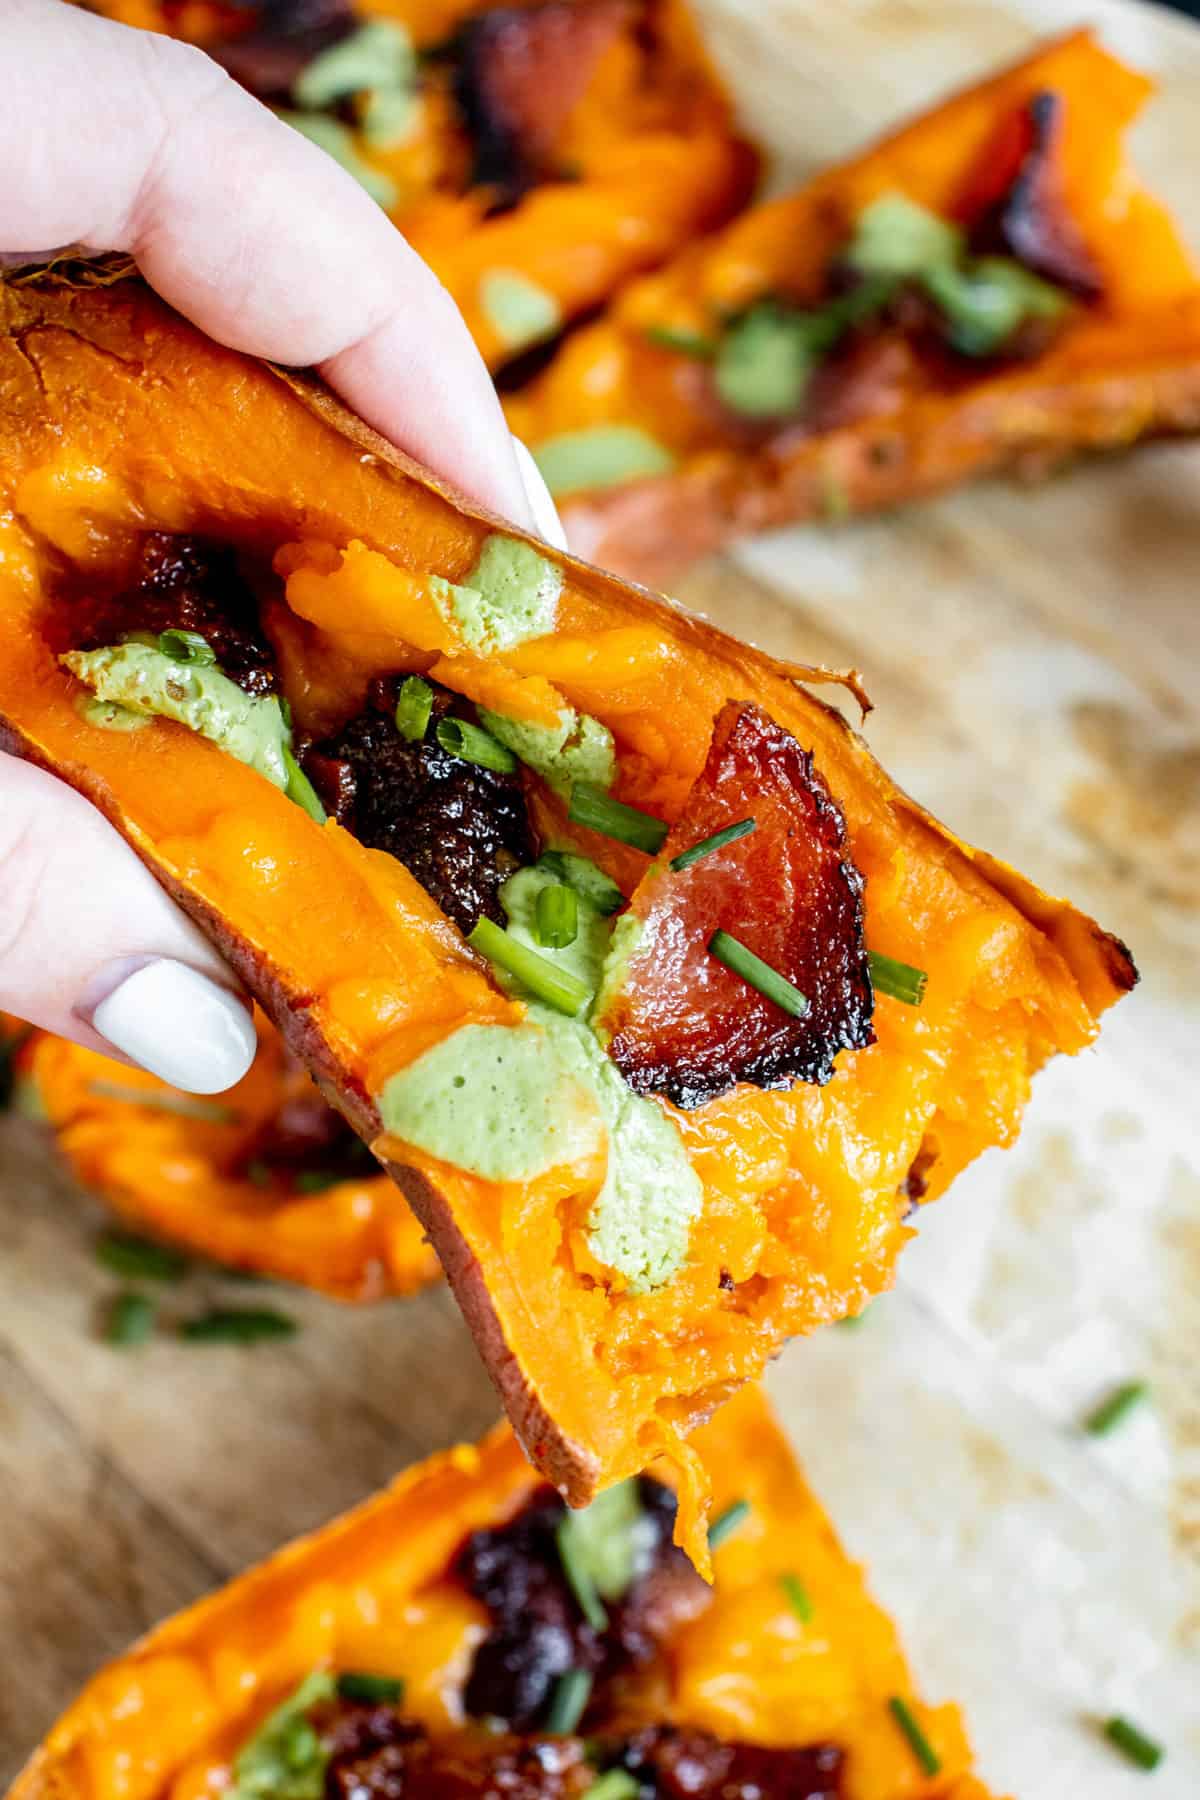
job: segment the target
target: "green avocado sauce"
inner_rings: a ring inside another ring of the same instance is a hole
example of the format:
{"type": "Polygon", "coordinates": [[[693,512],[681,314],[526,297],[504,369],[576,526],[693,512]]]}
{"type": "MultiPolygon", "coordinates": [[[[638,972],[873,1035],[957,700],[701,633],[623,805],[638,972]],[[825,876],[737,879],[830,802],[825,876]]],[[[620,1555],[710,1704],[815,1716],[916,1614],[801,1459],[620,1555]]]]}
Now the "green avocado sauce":
{"type": "MultiPolygon", "coordinates": [[[[588,1219],[589,1247],[598,1261],[620,1272],[632,1292],[647,1292],[670,1280],[685,1259],[691,1227],[701,1210],[703,1192],[673,1121],[659,1107],[631,1092],[588,1024],[532,1001],[518,1026],[465,1025],[390,1079],[378,1099],[385,1128],[428,1154],[493,1181],[529,1181],[563,1163],[595,1154],[607,1139],[608,1169],[588,1219]]],[[[569,947],[555,951],[538,944],[532,926],[538,891],[558,878],[553,869],[534,866],[515,875],[501,892],[512,934],[595,989],[602,987],[613,934],[607,917],[580,894],[578,935],[569,947]]],[[[618,954],[627,955],[631,931],[624,930],[618,954]]]]}
{"type": "Polygon", "coordinates": [[[277,696],[251,697],[212,664],[181,663],[152,646],[136,641],[92,650],[66,653],[61,659],[64,665],[91,689],[97,700],[140,714],[167,718],[191,728],[286,791],[289,779],[285,753],[291,738],[277,696]]]}
{"type": "Polygon", "coordinates": [[[457,628],[468,647],[480,655],[496,654],[553,631],[563,583],[561,571],[530,544],[495,532],[485,540],[476,563],[460,585],[435,576],[430,586],[440,610],[457,628]]]}

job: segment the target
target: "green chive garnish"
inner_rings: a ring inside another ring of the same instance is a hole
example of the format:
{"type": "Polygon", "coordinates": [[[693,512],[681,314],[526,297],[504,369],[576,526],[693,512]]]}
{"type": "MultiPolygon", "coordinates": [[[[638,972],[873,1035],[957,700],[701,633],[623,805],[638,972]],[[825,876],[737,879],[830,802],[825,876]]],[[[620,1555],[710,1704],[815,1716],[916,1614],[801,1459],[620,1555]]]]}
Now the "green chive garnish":
{"type": "Polygon", "coordinates": [[[469,722],[451,718],[444,718],[436,725],[435,736],[440,747],[454,757],[496,772],[513,774],[519,766],[517,757],[487,731],[469,722]]]}
{"type": "Polygon", "coordinates": [[[908,1704],[899,1696],[891,1696],[888,1702],[889,1710],[909,1744],[924,1774],[931,1776],[938,1774],[942,1766],[941,1761],[908,1704]]]}
{"type": "Polygon", "coordinates": [[[661,325],[652,325],[645,328],[645,338],[657,346],[699,360],[711,360],[716,353],[717,345],[715,340],[695,331],[661,325]]]}
{"type": "Polygon", "coordinates": [[[216,654],[203,636],[193,631],[171,627],[160,634],[157,641],[159,651],[172,660],[197,666],[211,666],[217,662],[216,654]]]}
{"type": "Polygon", "coordinates": [[[780,1584],[793,1610],[802,1622],[809,1623],[813,1616],[812,1601],[800,1579],[793,1573],[785,1573],[780,1578],[780,1584]]]}
{"type": "Polygon", "coordinates": [[[294,1335],[298,1328],[294,1319],[268,1308],[249,1309],[215,1308],[208,1312],[181,1322],[178,1335],[186,1341],[200,1343],[225,1343],[246,1345],[269,1339],[285,1338],[294,1335]]]}
{"type": "Polygon", "coordinates": [[[340,1698],[369,1704],[397,1704],[403,1699],[404,1683],[402,1679],[356,1671],[347,1671],[337,1677],[337,1691],[340,1698]]]}
{"type": "Polygon", "coordinates": [[[428,683],[418,676],[412,676],[405,679],[400,688],[395,713],[395,723],[399,734],[409,741],[419,741],[424,739],[432,711],[433,693],[428,683]]]}
{"type": "Polygon", "coordinates": [[[709,952],[721,963],[791,1016],[800,1017],[808,1010],[808,1000],[791,982],[727,932],[719,929],[710,941],[709,952]]]}
{"type": "Polygon", "coordinates": [[[670,866],[674,871],[682,871],[728,844],[754,832],[756,828],[756,821],[752,818],[747,818],[718,831],[671,859],[670,866]]]}
{"type": "Polygon", "coordinates": [[[711,1551],[721,1546],[729,1537],[738,1531],[752,1511],[749,1502],[744,1499],[739,1499],[731,1504],[712,1521],[708,1533],[708,1544],[711,1551]]]}
{"type": "Polygon", "coordinates": [[[556,1543],[561,1564],[568,1583],[588,1624],[598,1632],[604,1632],[608,1623],[608,1616],[600,1597],[582,1545],[570,1525],[571,1516],[569,1512],[556,1529],[556,1543]]]}
{"type": "Polygon", "coordinates": [[[639,1781],[627,1770],[615,1768],[600,1775],[585,1792],[585,1800],[635,1800],[642,1790],[639,1781]]]}
{"type": "Polygon", "coordinates": [[[282,751],[283,760],[288,779],[285,791],[287,796],[319,824],[326,823],[327,813],[311,782],[290,748],[284,744],[282,751]]]}
{"type": "Polygon", "coordinates": [[[540,855],[537,866],[546,870],[573,889],[599,913],[608,916],[620,909],[626,901],[619,887],[590,859],[570,851],[548,850],[540,855]]]}
{"type": "Polygon", "coordinates": [[[1118,1715],[1108,1719],[1103,1725],[1104,1734],[1111,1743],[1136,1766],[1146,1771],[1154,1770],[1162,1760],[1165,1753],[1162,1747],[1147,1736],[1128,1720],[1118,1715]]]}
{"type": "Polygon", "coordinates": [[[96,1259],[101,1265],[125,1279],[176,1282],[183,1278],[189,1267],[188,1258],[175,1249],[129,1232],[111,1229],[98,1238],[95,1248],[96,1259]]]}
{"type": "Polygon", "coordinates": [[[590,1697],[593,1679],[589,1672],[580,1668],[571,1668],[557,1680],[546,1719],[545,1730],[552,1735],[571,1735],[583,1715],[590,1697]]]}
{"type": "Polygon", "coordinates": [[[1084,1428],[1090,1435],[1104,1436],[1115,1428],[1131,1410],[1146,1398],[1148,1393],[1148,1384],[1141,1380],[1133,1380],[1118,1386],[1084,1418],[1084,1428]]]}
{"type": "Polygon", "coordinates": [[[535,935],[538,943],[544,947],[559,949],[566,948],[575,941],[578,931],[578,898],[576,892],[566,884],[556,883],[542,888],[537,897],[535,913],[535,935]]]}
{"type": "Polygon", "coordinates": [[[264,1188],[269,1187],[272,1183],[272,1172],[268,1163],[259,1157],[251,1160],[246,1164],[244,1172],[246,1179],[257,1187],[264,1188]]]}
{"type": "Polygon", "coordinates": [[[927,981],[927,972],[875,952],[868,952],[868,963],[875,991],[908,1005],[919,1006],[924,998],[927,981]]]}
{"type": "Polygon", "coordinates": [[[666,823],[637,809],[612,799],[605,791],[592,783],[578,782],[572,786],[568,815],[569,820],[652,855],[656,854],[665,840],[669,829],[666,823]]]}
{"type": "Polygon", "coordinates": [[[87,1083],[87,1090],[95,1096],[118,1101],[208,1123],[219,1124],[235,1123],[239,1117],[236,1111],[224,1104],[170,1091],[134,1088],[103,1079],[93,1079],[87,1083]]]}
{"type": "Polygon", "coordinates": [[[104,1327],[104,1341],[115,1347],[129,1348],[144,1344],[152,1335],[155,1322],[155,1306],[149,1298],[137,1293],[120,1293],[111,1304],[104,1327]]]}
{"type": "Polygon", "coordinates": [[[536,997],[569,1016],[576,1016],[590,996],[590,990],[582,980],[555,965],[522,943],[509,932],[483,916],[469,934],[467,941],[491,961],[515,977],[536,997]]]}
{"type": "Polygon", "coordinates": [[[316,1169],[303,1169],[296,1172],[292,1184],[294,1191],[302,1194],[311,1195],[326,1191],[346,1178],[335,1171],[316,1169]]]}

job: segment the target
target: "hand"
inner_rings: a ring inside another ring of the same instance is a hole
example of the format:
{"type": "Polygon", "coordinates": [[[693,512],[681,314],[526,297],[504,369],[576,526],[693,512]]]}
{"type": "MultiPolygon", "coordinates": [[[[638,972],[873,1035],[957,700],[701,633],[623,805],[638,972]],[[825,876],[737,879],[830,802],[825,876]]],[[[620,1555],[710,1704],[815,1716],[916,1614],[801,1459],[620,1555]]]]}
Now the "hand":
{"type": "MultiPolygon", "coordinates": [[[[508,435],[494,389],[452,300],[367,194],[326,155],[278,120],[196,49],[104,21],[53,0],[4,0],[0,22],[0,64],[19,73],[0,110],[0,249],[8,260],[31,260],[68,245],[133,253],[148,283],[203,330],[227,345],[286,364],[315,366],[347,403],[380,432],[499,514],[563,543],[554,508],[527,453],[508,435]]],[[[249,1009],[230,970],[163,892],[111,826],[72,790],[37,768],[0,755],[0,1008],[94,1048],[135,1061],[184,1089],[215,1093],[241,1078],[256,1044],[249,1009]]]]}

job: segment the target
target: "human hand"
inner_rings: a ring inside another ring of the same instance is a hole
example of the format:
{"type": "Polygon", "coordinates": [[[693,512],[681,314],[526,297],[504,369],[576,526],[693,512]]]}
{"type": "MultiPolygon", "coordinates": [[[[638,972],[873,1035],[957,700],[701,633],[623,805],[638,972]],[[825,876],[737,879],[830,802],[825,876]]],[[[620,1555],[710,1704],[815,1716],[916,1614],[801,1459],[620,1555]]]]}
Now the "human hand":
{"type": "MultiPolygon", "coordinates": [[[[555,509],[527,452],[509,437],[490,378],[450,297],[365,192],[325,154],[278,120],[200,52],[169,39],[120,27],[52,0],[5,0],[0,15],[0,62],[15,73],[0,114],[0,249],[8,260],[31,260],[68,245],[131,252],[148,282],[175,307],[221,343],[286,364],[315,366],[349,406],[387,437],[493,511],[562,544],[555,509]]],[[[184,1089],[216,1093],[239,1079],[253,1059],[255,1040],[249,1009],[231,971],[152,878],[113,828],[69,787],[37,768],[0,754],[0,1008],[91,1047],[135,1061],[184,1089]]]]}

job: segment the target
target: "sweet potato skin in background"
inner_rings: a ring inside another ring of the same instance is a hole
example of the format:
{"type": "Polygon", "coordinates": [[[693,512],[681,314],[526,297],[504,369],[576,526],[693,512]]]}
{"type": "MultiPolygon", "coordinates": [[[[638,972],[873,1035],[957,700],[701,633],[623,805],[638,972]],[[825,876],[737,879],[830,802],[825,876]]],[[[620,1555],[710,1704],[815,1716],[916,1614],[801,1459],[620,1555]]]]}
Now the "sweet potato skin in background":
{"type": "MultiPolygon", "coordinates": [[[[427,95],[417,132],[394,149],[379,149],[356,134],[356,154],[400,191],[389,215],[452,293],[489,367],[499,367],[512,355],[485,301],[488,276],[516,273],[554,301],[565,323],[601,305],[630,277],[657,267],[694,238],[720,226],[748,202],[756,185],[760,158],[748,141],[735,133],[732,109],[683,0],[642,0],[655,32],[656,54],[644,65],[636,19],[632,15],[595,70],[556,147],[557,160],[579,177],[537,185],[513,208],[488,215],[489,193],[465,187],[470,159],[447,94],[427,95]]],[[[183,35],[207,48],[216,46],[243,22],[229,7],[189,6],[167,16],[159,0],[85,0],[92,10],[128,25],[183,35]]],[[[475,15],[495,9],[492,0],[359,0],[354,10],[364,18],[394,19],[406,27],[419,51],[442,44],[475,15]]]]}
{"type": "Polygon", "coordinates": [[[263,1015],[258,1015],[259,1050],[252,1070],[218,1104],[231,1115],[227,1123],[171,1113],[153,1103],[174,1094],[153,1076],[115,1064],[96,1053],[38,1031],[20,1052],[21,1074],[31,1082],[56,1144],[78,1181],[133,1228],[152,1233],[220,1264],[310,1286],[341,1300],[360,1302],[413,1293],[439,1279],[440,1266],[417,1221],[393,1182],[378,1169],[312,1193],[265,1190],[235,1170],[276,1110],[289,1083],[282,1041],[263,1015]],[[116,1087],[129,1098],[116,1097],[105,1088],[116,1087]]]}
{"type": "MultiPolygon", "coordinates": [[[[436,1732],[460,1722],[458,1697],[484,1614],[478,1604],[441,1578],[455,1549],[471,1530],[513,1515],[538,1482],[508,1428],[500,1427],[478,1445],[450,1450],[404,1473],[391,1488],[163,1624],[97,1675],[52,1730],[9,1793],[12,1800],[191,1800],[211,1791],[238,1744],[272,1705],[318,1665],[364,1668],[405,1679],[407,1710],[436,1732]]],[[[722,1507],[744,1497],[751,1516],[720,1553],[712,1605],[671,1639],[667,1676],[639,1699],[650,1717],[780,1746],[833,1737],[848,1752],[848,1800],[987,1800],[987,1791],[970,1773],[971,1752],[955,1706],[927,1706],[915,1697],[894,1629],[872,1599],[802,1477],[759,1389],[745,1389],[697,1439],[722,1507]],[[886,1708],[892,1694],[905,1695],[944,1765],[936,1782],[925,1780],[886,1708]],[[796,1619],[778,1578],[787,1572],[800,1575],[814,1609],[811,1630],[796,1619]]]]}
{"type": "Polygon", "coordinates": [[[991,473],[1044,474],[1078,453],[1124,448],[1141,438],[1200,429],[1200,286],[1195,267],[1164,209],[1140,187],[1123,157],[1122,134],[1152,92],[1152,84],[1105,52],[1087,31],[1039,47],[1018,64],[936,105],[848,162],[824,171],[797,193],[756,207],[658,272],[628,285],[603,319],[578,332],[544,374],[507,403],[512,428],[534,447],[559,433],[610,423],[641,427],[677,457],[674,471],[561,498],[560,509],[576,552],[630,577],[657,585],[671,581],[690,562],[744,535],[795,522],[834,520],[919,499],[991,473]],[[739,444],[700,396],[695,362],[646,338],[649,326],[711,332],[713,307],[735,312],[766,293],[811,294],[857,213],[879,195],[898,190],[935,211],[953,212],[971,168],[1004,118],[1040,90],[1053,90],[1065,103],[1062,161],[1064,199],[1105,279],[1105,298],[1068,322],[1045,353],[1028,362],[971,371],[952,390],[910,381],[885,406],[837,427],[809,432],[793,422],[739,444]]]}
{"type": "MultiPolygon", "coordinates": [[[[542,660],[574,705],[610,714],[623,755],[622,797],[671,818],[679,811],[725,699],[753,699],[807,747],[846,816],[852,855],[866,877],[868,943],[930,970],[930,997],[919,1013],[881,1000],[875,1047],[845,1056],[829,1086],[769,1095],[743,1088],[678,1120],[707,1197],[688,1267],[657,1295],[609,1295],[582,1253],[573,1184],[559,1171],[528,1189],[503,1189],[399,1147],[377,1144],[433,1241],[526,1449],[575,1504],[667,1448],[686,1460],[681,1437],[793,1335],[857,1307],[887,1283],[904,1238],[902,1180],[921,1147],[936,1149],[931,1198],[982,1148],[1014,1135],[1032,1074],[1051,1053],[1090,1042],[1100,1013],[1135,979],[1127,951],[1093,923],[992,858],[959,843],[892,784],[845,721],[796,682],[829,675],[778,664],[664,602],[565,556],[558,632],[519,652],[523,670],[542,660]],[[613,643],[647,647],[617,681],[602,662],[613,643]],[[735,1290],[718,1285],[716,1256],[728,1256],[735,1290]]],[[[262,778],[188,731],[161,721],[134,735],[101,731],[78,716],[73,685],[41,639],[37,622],[64,557],[83,567],[146,528],[206,532],[266,555],[293,539],[365,543],[403,569],[461,580],[496,522],[452,494],[360,424],[312,380],[247,361],[204,340],[132,278],[87,288],[79,272],[0,286],[0,585],[8,652],[0,671],[0,737],[92,798],[226,955],[327,1094],[368,1142],[380,1134],[374,1098],[387,1075],[464,1022],[514,1022],[521,1013],[402,867],[331,824],[321,828],[262,778]]],[[[301,665],[307,687],[291,691],[298,718],[340,674],[341,638],[301,665]]]]}

